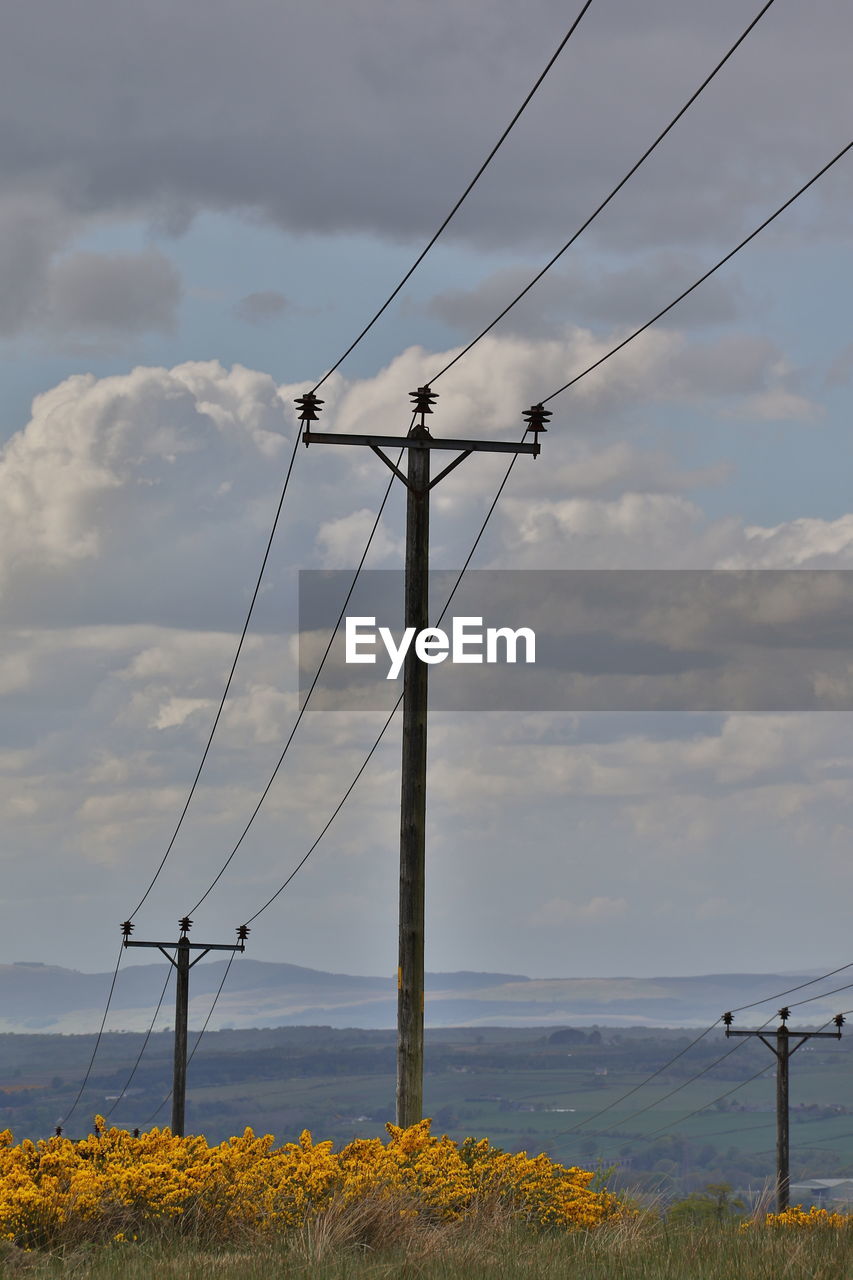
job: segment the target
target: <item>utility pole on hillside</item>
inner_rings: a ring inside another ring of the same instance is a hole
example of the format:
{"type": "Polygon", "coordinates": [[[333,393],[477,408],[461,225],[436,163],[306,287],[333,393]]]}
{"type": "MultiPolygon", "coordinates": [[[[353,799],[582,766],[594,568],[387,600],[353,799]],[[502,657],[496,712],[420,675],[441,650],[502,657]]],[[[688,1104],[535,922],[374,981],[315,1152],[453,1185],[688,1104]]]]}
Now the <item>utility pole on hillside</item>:
{"type": "MultiPolygon", "coordinates": [[[[425,841],[428,665],[417,656],[413,643],[406,653],[404,668],[401,798],[396,1116],[397,1124],[406,1128],[422,1119],[423,1096],[425,841]]],[[[415,420],[406,436],[316,433],[309,429],[323,403],[312,391],[297,399],[305,446],[315,443],[368,446],[407,488],[404,626],[417,634],[429,628],[428,597],[430,491],[473,452],[540,454],[539,434],[552,414],[539,403],[524,413],[528,429],[533,435],[532,443],[434,438],[424,422],[438,396],[426,385],[411,393],[415,420]],[[452,450],[458,455],[430,480],[431,450],[452,450]],[[387,448],[407,450],[406,474],[382,451],[387,448]]]]}
{"type": "Polygon", "coordinates": [[[190,943],[188,935],[193,923],[189,917],[184,917],[179,921],[180,935],[177,943],[130,940],[135,925],[129,920],[121,924],[125,947],[152,947],[158,949],[176,969],[176,1006],[175,1021],[171,1128],[174,1135],[183,1137],[185,1128],[189,986],[189,970],[212,950],[244,952],[249,930],[245,924],[237,928],[238,943],[234,944],[206,944],[190,943]],[[194,960],[190,960],[190,951],[201,952],[194,960]]]}
{"type": "Polygon", "coordinates": [[[789,1030],[786,1024],[791,1012],[787,1006],[779,1010],[780,1023],[775,1032],[775,1044],[768,1038],[762,1029],[748,1030],[732,1030],[733,1015],[729,1012],[722,1015],[726,1037],[737,1036],[758,1036],[776,1057],[776,1126],[777,1130],[776,1151],[776,1212],[783,1213],[789,1205],[789,1061],[794,1052],[811,1038],[841,1038],[845,1017],[840,1013],[834,1019],[836,1030],[832,1032],[789,1030]],[[797,1043],[791,1046],[790,1040],[792,1036],[797,1037],[797,1043]]]}

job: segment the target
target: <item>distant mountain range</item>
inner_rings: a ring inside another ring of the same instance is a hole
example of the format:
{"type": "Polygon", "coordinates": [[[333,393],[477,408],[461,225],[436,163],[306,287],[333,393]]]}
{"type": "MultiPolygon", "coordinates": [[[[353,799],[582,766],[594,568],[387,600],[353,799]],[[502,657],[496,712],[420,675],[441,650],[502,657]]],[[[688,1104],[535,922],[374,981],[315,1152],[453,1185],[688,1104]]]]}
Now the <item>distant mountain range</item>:
{"type": "MultiPolygon", "coordinates": [[[[813,975],[721,974],[689,977],[536,979],[514,974],[458,972],[427,974],[425,1014],[427,1026],[481,1025],[528,1026],[695,1026],[709,1024],[726,1009],[750,1003],[811,981],[813,975]]],[[[392,1027],[397,1017],[394,979],[334,974],[289,964],[263,962],[240,957],[233,967],[210,1024],[212,1029],[307,1025],[372,1028],[392,1027]]],[[[111,976],[31,963],[0,966],[0,1032],[82,1033],[98,1030],[111,976]]],[[[147,1028],[167,974],[166,963],[129,966],[120,970],[107,1026],[112,1030],[140,1031],[147,1028]]],[[[191,972],[191,1026],[202,1025],[224,972],[225,961],[200,962],[191,972]]],[[[844,995],[818,999],[802,1008],[803,1024],[825,1021],[845,1004],[844,995]]],[[[773,1014],[780,999],[738,1019],[743,1025],[773,1014]]],[[[171,986],[157,1021],[157,1030],[172,1025],[171,986]]],[[[838,985],[838,978],[807,987],[802,996],[814,995],[838,985]]]]}

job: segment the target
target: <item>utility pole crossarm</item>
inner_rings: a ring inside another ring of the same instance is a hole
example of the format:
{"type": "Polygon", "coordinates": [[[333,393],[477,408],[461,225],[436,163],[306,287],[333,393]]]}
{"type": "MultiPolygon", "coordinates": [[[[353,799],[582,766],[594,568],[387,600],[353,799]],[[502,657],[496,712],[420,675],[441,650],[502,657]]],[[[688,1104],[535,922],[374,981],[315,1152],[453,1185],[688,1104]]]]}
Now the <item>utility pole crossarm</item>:
{"type": "Polygon", "coordinates": [[[505,441],[491,441],[434,437],[430,435],[420,436],[399,436],[364,434],[310,432],[306,430],[301,437],[305,445],[324,443],[367,446],[373,449],[386,448],[411,448],[421,450],[437,449],[469,452],[497,452],[538,455],[541,448],[538,442],[532,443],[505,441]]]}
{"type": "MultiPolygon", "coordinates": [[[[235,944],[201,944],[186,942],[189,950],[201,950],[207,952],[214,950],[234,951],[245,952],[245,945],[242,941],[235,944]]],[[[154,947],[162,950],[170,947],[174,949],[176,943],[172,942],[146,941],[128,940],[123,944],[128,947],[154,947]]],[[[171,960],[171,956],[166,957],[171,960]]]]}

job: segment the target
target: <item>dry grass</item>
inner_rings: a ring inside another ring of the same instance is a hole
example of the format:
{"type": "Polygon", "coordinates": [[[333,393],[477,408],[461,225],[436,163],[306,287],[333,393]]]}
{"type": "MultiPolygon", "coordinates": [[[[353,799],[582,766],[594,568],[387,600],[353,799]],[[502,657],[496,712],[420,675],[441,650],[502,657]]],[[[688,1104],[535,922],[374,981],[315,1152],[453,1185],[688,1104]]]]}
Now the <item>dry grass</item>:
{"type": "Polygon", "coordinates": [[[853,1233],[832,1231],[802,1233],[788,1230],[740,1232],[730,1225],[706,1227],[670,1226],[653,1210],[585,1232],[548,1232],[510,1223],[494,1204],[463,1222],[443,1223],[414,1216],[403,1198],[375,1197],[349,1203],[335,1201],[311,1223],[276,1243],[261,1242],[220,1250],[180,1241],[92,1247],[56,1259],[9,1249],[0,1255],[0,1278],[33,1280],[187,1280],[573,1280],[850,1280],[853,1275],[853,1233]]]}

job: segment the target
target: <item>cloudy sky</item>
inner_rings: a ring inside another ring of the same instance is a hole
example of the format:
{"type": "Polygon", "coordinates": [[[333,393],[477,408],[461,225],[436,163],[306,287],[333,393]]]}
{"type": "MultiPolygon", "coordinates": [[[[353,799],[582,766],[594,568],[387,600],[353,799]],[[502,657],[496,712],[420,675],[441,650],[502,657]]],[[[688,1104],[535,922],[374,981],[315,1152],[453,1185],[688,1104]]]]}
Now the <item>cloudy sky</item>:
{"type": "MultiPolygon", "coordinates": [[[[27,0],[8,11],[0,55],[0,361],[3,379],[0,468],[0,743],[4,909],[0,962],[39,959],[95,971],[113,966],[120,922],[136,904],[168,842],[204,745],[252,590],[296,428],[292,401],[325,373],[402,275],[491,148],[581,5],[499,0],[325,0],[324,4],[169,0],[27,0]]],[[[538,976],[827,968],[850,960],[853,714],[440,713],[432,720],[427,967],[494,969],[538,976]]],[[[853,568],[850,279],[853,164],[849,156],[719,275],[600,370],[555,400],[541,460],[520,459],[474,562],[478,568],[853,568]]],[[[843,0],[777,0],[717,79],[599,220],[511,315],[440,381],[434,433],[518,438],[523,408],[553,391],[678,294],[851,140],[853,13],[843,0]]],[[[408,425],[408,391],[433,376],[557,250],[640,155],[759,10],[758,0],[595,0],[549,78],[466,205],[390,310],[324,387],[323,429],[398,432],[408,425]]],[[[230,852],[279,754],[297,706],[296,570],[357,564],[389,474],[367,450],[301,449],[244,657],[201,785],[164,873],[138,917],[138,936],[170,936],[230,852]]],[[[341,816],[293,886],[255,924],[252,955],[328,969],[385,974],[395,967],[399,729],[395,723],[341,816]]],[[[381,714],[308,714],[258,821],[197,919],[195,936],[225,940],[275,889],[323,825],[377,733],[381,714]]],[[[450,570],[462,564],[506,463],[480,454],[434,492],[433,564],[450,570]]],[[[403,494],[393,494],[368,563],[378,569],[401,564],[403,494]]]]}

